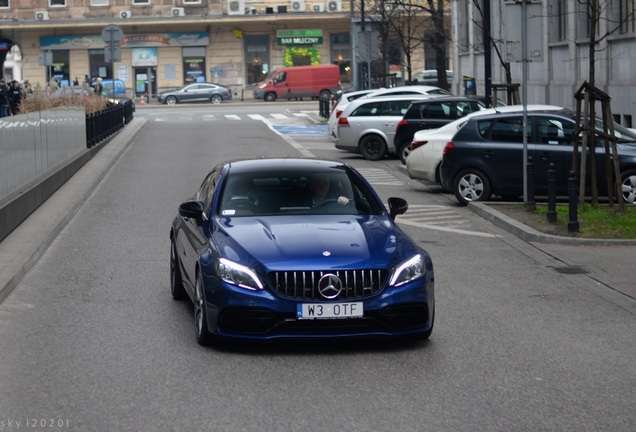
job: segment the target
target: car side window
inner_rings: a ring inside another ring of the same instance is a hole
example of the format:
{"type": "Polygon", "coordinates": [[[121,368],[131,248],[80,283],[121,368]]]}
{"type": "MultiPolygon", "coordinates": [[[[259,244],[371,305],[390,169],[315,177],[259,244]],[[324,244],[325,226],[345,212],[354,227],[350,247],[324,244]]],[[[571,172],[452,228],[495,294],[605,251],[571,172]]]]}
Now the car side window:
{"type": "Polygon", "coordinates": [[[380,111],[381,113],[382,102],[375,102],[371,103],[367,103],[360,106],[351,112],[350,117],[374,116],[379,115],[380,111]]]}
{"type": "Polygon", "coordinates": [[[571,123],[563,122],[561,119],[540,117],[541,118],[537,118],[537,126],[539,135],[538,138],[539,142],[543,144],[556,145],[568,145],[572,142],[573,129],[574,125],[571,123]]]}
{"type": "MultiPolygon", "coordinates": [[[[491,129],[491,140],[497,142],[523,143],[523,121],[521,117],[513,117],[511,118],[497,119],[491,129]]],[[[531,137],[531,122],[528,122],[527,131],[527,136],[531,137]]]]}
{"type": "Polygon", "coordinates": [[[215,170],[208,175],[202,184],[198,196],[198,200],[203,202],[204,212],[207,214],[209,214],[214,194],[216,183],[218,179],[218,172],[215,170]]]}
{"type": "Polygon", "coordinates": [[[387,102],[386,107],[387,107],[382,115],[395,116],[403,116],[407,111],[411,101],[405,100],[399,100],[397,101],[391,101],[387,102]]]}
{"type": "Polygon", "coordinates": [[[450,118],[450,103],[429,103],[427,104],[423,104],[425,108],[422,111],[422,117],[429,119],[446,119],[450,118]]]}

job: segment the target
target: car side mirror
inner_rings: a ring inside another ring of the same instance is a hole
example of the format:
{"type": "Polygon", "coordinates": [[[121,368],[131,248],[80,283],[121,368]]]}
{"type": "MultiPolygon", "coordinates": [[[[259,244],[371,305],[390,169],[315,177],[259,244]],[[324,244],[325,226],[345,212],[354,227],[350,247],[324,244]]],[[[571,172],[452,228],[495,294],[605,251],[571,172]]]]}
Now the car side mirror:
{"type": "Polygon", "coordinates": [[[202,220],[204,211],[202,201],[191,200],[183,203],[179,206],[179,212],[180,216],[190,219],[194,219],[198,221],[202,220]]]}
{"type": "Polygon", "coordinates": [[[408,208],[408,204],[406,200],[402,198],[396,197],[389,197],[388,201],[390,216],[394,221],[397,215],[404,214],[408,208]]]}

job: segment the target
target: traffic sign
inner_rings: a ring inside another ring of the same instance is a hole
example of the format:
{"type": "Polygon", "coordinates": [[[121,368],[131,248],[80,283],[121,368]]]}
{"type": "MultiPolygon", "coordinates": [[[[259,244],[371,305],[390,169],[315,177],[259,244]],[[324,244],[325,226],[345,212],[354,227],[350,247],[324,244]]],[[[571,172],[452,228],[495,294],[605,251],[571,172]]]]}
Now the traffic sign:
{"type": "Polygon", "coordinates": [[[106,63],[119,62],[121,61],[121,47],[119,46],[106,46],[104,52],[104,58],[106,63]]]}
{"type": "Polygon", "coordinates": [[[124,35],[122,28],[116,25],[109,25],[104,27],[101,34],[102,39],[107,43],[119,43],[123,39],[124,35]]]}

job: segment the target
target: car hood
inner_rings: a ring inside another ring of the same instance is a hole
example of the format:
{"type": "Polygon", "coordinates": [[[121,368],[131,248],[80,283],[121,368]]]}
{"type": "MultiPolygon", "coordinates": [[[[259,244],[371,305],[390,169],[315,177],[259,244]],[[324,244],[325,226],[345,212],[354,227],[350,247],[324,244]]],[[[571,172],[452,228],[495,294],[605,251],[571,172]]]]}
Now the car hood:
{"type": "Polygon", "coordinates": [[[371,267],[386,267],[388,262],[398,253],[415,253],[415,246],[394,224],[387,216],[354,216],[348,215],[308,216],[291,216],[224,218],[218,220],[217,240],[221,240],[222,246],[221,254],[230,259],[249,262],[251,257],[245,257],[244,252],[271,269],[287,269],[302,268],[306,270],[336,266],[346,267],[351,265],[371,267]]]}

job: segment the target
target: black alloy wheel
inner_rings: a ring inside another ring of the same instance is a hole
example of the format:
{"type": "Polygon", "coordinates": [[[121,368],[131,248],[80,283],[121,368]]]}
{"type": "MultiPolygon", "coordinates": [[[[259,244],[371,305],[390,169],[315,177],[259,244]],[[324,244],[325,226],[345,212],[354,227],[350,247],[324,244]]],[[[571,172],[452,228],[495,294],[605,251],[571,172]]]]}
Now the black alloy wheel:
{"type": "Polygon", "coordinates": [[[359,152],[366,160],[375,161],[383,159],[386,154],[387,146],[383,138],[378,135],[372,134],[366,136],[360,141],[359,148],[359,152]]]}
{"type": "Polygon", "coordinates": [[[208,331],[207,316],[207,311],[205,303],[205,298],[202,273],[198,271],[195,285],[194,306],[194,318],[196,339],[199,344],[203,346],[207,346],[211,344],[213,340],[213,335],[208,331]]]}
{"type": "Polygon", "coordinates": [[[181,300],[185,298],[186,294],[184,286],[178,261],[177,262],[176,246],[173,241],[171,241],[170,262],[170,272],[171,294],[175,300],[181,300]]]}

